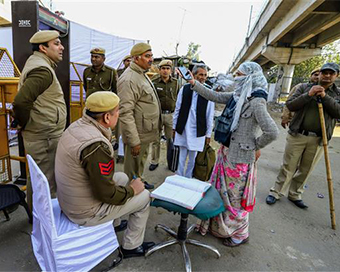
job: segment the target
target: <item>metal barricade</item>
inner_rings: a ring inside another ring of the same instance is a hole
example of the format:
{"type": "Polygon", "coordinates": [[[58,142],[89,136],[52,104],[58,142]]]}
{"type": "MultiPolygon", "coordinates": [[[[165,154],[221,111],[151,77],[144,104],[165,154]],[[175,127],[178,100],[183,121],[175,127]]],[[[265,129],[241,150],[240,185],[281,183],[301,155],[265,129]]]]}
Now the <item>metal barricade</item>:
{"type": "Polygon", "coordinates": [[[79,63],[70,62],[70,123],[74,122],[82,116],[82,113],[85,106],[86,94],[83,85],[83,74],[84,70],[88,67],[88,65],[79,63]]]}
{"type": "Polygon", "coordinates": [[[4,48],[0,48],[0,140],[0,183],[4,183],[8,182],[12,180],[12,175],[10,158],[21,161],[25,161],[25,158],[10,155],[10,141],[14,138],[10,137],[12,131],[13,136],[17,133],[10,128],[10,115],[12,108],[12,104],[17,91],[20,74],[20,72],[7,50],[4,48]]]}

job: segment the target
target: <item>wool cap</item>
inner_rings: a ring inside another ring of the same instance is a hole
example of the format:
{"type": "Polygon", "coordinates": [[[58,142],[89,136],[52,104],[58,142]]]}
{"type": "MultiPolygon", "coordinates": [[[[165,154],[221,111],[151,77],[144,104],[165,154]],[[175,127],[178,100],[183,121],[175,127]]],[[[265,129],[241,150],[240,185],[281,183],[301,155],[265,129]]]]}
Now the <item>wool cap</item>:
{"type": "Polygon", "coordinates": [[[141,55],[146,52],[149,51],[151,51],[151,46],[149,44],[145,43],[138,43],[134,45],[131,50],[130,55],[133,56],[137,56],[141,55]]]}
{"type": "Polygon", "coordinates": [[[92,112],[96,113],[107,112],[113,109],[118,105],[120,100],[118,96],[114,93],[110,91],[100,91],[92,93],[86,100],[86,104],[85,102],[86,109],[92,112]]]}
{"type": "Polygon", "coordinates": [[[169,66],[172,67],[172,65],[173,65],[171,60],[165,60],[167,59],[163,60],[162,60],[159,65],[159,67],[165,66],[169,66]]]}
{"type": "Polygon", "coordinates": [[[47,42],[55,39],[59,37],[59,32],[58,32],[54,30],[43,30],[37,32],[30,38],[29,42],[32,44],[39,44],[47,42]]]}
{"type": "Polygon", "coordinates": [[[331,70],[339,74],[339,65],[333,62],[329,62],[325,64],[321,67],[320,71],[327,70],[331,70]]]}
{"type": "Polygon", "coordinates": [[[105,51],[106,53],[105,49],[98,47],[94,48],[89,52],[92,54],[96,54],[105,55],[105,51]]]}

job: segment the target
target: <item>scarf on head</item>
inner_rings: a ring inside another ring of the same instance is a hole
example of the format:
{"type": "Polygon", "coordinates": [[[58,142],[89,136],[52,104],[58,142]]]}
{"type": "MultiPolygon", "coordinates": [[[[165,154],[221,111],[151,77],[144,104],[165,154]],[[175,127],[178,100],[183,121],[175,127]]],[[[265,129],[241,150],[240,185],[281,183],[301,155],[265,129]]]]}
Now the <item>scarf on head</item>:
{"type": "Polygon", "coordinates": [[[253,97],[261,97],[267,100],[268,93],[267,92],[267,82],[263,74],[260,66],[256,63],[250,62],[245,62],[239,67],[238,71],[242,72],[245,76],[235,78],[236,87],[233,95],[228,101],[222,115],[217,118],[215,129],[214,137],[216,141],[228,147],[229,147],[232,132],[236,130],[238,126],[239,119],[243,105],[248,98],[253,97]]]}
{"type": "Polygon", "coordinates": [[[263,74],[262,69],[260,65],[254,62],[243,62],[237,70],[246,76],[240,76],[235,78],[236,85],[233,97],[236,103],[236,105],[233,116],[233,121],[231,127],[231,132],[235,131],[238,127],[239,118],[241,113],[242,108],[246,100],[253,96],[259,97],[263,97],[267,100],[268,90],[268,84],[266,79],[263,74]]]}

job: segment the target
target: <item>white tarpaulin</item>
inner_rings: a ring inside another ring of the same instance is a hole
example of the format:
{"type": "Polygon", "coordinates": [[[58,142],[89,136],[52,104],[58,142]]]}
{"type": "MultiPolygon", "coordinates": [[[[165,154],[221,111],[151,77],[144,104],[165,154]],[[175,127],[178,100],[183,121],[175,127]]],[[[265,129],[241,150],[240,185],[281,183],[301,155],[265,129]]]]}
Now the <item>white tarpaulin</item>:
{"type": "Polygon", "coordinates": [[[12,46],[13,48],[12,41],[12,28],[10,27],[0,27],[0,47],[5,48],[7,49],[12,58],[13,58],[13,53],[12,46]]]}
{"type": "MultiPolygon", "coordinates": [[[[70,61],[85,64],[90,64],[90,50],[95,47],[103,47],[106,51],[106,59],[105,64],[116,69],[123,58],[130,53],[132,46],[137,43],[146,41],[130,39],[116,36],[98,31],[71,21],[70,22],[70,61]]],[[[0,47],[6,47],[13,58],[12,39],[12,31],[11,27],[0,27],[0,47]]]]}
{"type": "Polygon", "coordinates": [[[82,63],[86,64],[90,64],[90,50],[95,47],[103,47],[106,51],[106,65],[110,66],[114,68],[118,68],[118,66],[121,62],[124,57],[130,53],[130,51],[134,44],[145,41],[129,39],[116,36],[104,33],[79,24],[70,21],[70,57],[72,62],[82,63]]]}

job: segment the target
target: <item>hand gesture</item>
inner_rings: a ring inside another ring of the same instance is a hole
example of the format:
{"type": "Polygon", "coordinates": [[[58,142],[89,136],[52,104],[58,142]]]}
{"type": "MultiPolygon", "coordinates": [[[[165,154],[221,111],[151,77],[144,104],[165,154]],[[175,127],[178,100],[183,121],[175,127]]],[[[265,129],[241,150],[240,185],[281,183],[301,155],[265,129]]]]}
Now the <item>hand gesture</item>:
{"type": "Polygon", "coordinates": [[[285,130],[287,126],[288,128],[289,121],[287,120],[283,120],[281,121],[281,125],[285,130]]]}
{"type": "Polygon", "coordinates": [[[138,145],[136,146],[131,149],[131,153],[133,157],[137,157],[139,155],[141,148],[141,147],[142,146],[138,145]]]}
{"type": "Polygon", "coordinates": [[[256,150],[255,153],[255,161],[256,161],[260,158],[261,154],[261,150],[256,150]]]}
{"type": "MultiPolygon", "coordinates": [[[[193,75],[191,71],[189,70],[187,71],[190,73],[191,77],[191,79],[189,80],[186,81],[189,82],[193,87],[195,84],[195,80],[193,75]]],[[[183,77],[179,70],[176,68],[175,70],[177,74],[179,74],[182,79],[183,77]]]]}
{"type": "Polygon", "coordinates": [[[321,96],[322,98],[325,97],[326,93],[325,94],[325,90],[322,86],[318,85],[313,86],[309,91],[308,94],[310,96],[321,96]]]}
{"type": "Polygon", "coordinates": [[[134,192],[134,195],[137,195],[141,193],[145,188],[144,184],[141,180],[140,178],[136,178],[131,181],[130,185],[132,188],[134,192]]]}

